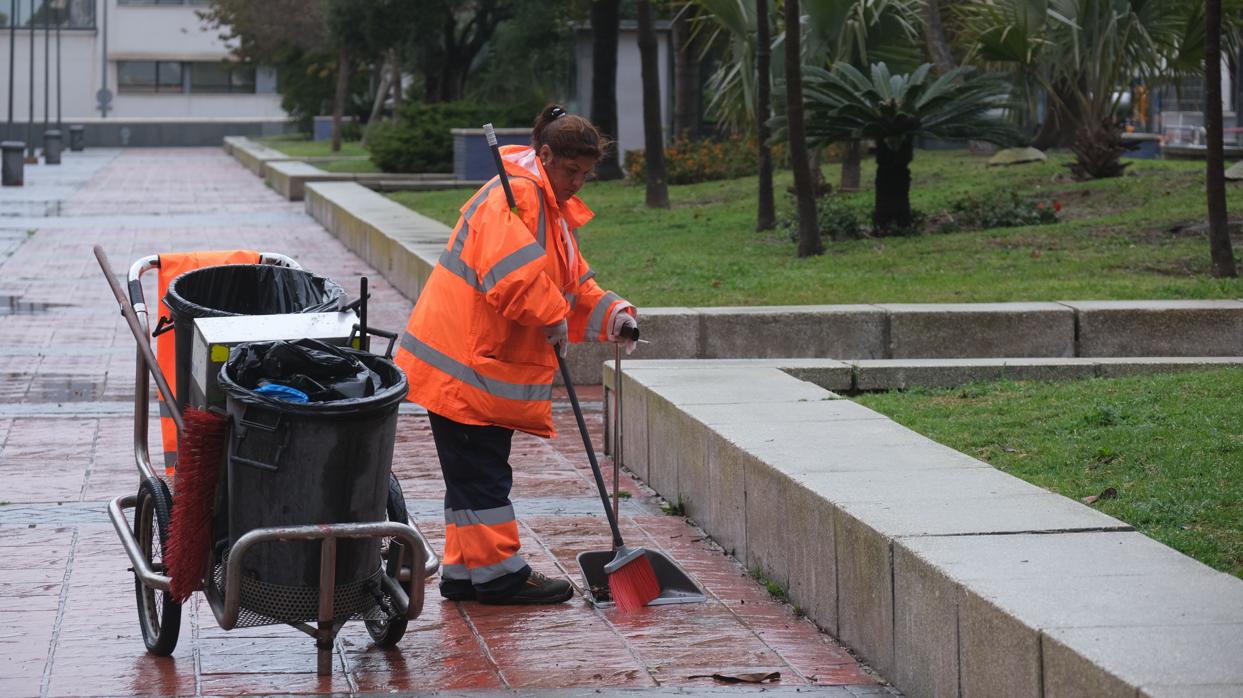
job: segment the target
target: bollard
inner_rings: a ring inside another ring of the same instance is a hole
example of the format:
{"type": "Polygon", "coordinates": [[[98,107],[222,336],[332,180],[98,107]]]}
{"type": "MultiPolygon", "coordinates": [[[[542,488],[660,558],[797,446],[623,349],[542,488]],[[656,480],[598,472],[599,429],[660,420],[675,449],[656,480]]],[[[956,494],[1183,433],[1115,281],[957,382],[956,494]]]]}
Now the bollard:
{"type": "Polygon", "coordinates": [[[2,186],[24,186],[24,157],[25,143],[20,141],[2,141],[0,145],[0,160],[2,160],[2,186]]]}
{"type": "Polygon", "coordinates": [[[43,151],[45,164],[50,165],[57,165],[61,164],[61,156],[62,144],[61,131],[54,129],[44,131],[44,144],[43,151]]]}
{"type": "Polygon", "coordinates": [[[84,150],[85,144],[85,127],[82,125],[71,125],[69,128],[69,140],[70,150],[74,152],[79,152],[84,150]]]}

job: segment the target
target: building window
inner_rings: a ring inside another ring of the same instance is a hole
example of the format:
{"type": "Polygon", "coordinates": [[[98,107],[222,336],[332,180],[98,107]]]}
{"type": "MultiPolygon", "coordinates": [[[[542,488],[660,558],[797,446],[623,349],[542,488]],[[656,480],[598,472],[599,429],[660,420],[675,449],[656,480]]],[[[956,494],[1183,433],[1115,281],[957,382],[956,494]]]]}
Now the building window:
{"type": "Polygon", "coordinates": [[[118,61],[118,92],[127,93],[180,93],[184,92],[182,63],[173,61],[118,61]]]}
{"type": "Polygon", "coordinates": [[[118,5],[203,5],[210,4],[210,0],[118,0],[118,5]]]}
{"type": "Polygon", "coordinates": [[[256,94],[255,68],[249,65],[223,62],[133,61],[119,61],[117,65],[119,93],[148,93],[177,94],[186,92],[188,76],[188,92],[200,94],[256,94]]]}
{"type": "MultiPolygon", "coordinates": [[[[35,0],[35,2],[22,2],[17,9],[16,27],[26,28],[33,26],[38,29],[44,27],[47,21],[53,29],[58,26],[63,29],[95,29],[95,0],[35,0]]],[[[9,28],[10,23],[9,11],[12,3],[2,3],[0,10],[0,28],[9,28]]]]}
{"type": "Polygon", "coordinates": [[[190,64],[191,92],[196,93],[242,93],[255,94],[255,68],[248,65],[224,62],[220,63],[196,62],[190,64]]]}

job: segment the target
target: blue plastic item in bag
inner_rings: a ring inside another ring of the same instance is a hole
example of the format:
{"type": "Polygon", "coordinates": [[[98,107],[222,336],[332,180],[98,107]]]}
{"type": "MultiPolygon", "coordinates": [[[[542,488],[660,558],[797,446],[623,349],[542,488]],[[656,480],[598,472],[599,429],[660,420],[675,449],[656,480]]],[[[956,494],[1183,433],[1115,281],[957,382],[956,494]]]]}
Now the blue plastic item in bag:
{"type": "Polygon", "coordinates": [[[254,389],[255,393],[269,397],[294,403],[306,403],[310,400],[307,394],[297,389],[284,385],[273,383],[266,383],[254,389]]]}

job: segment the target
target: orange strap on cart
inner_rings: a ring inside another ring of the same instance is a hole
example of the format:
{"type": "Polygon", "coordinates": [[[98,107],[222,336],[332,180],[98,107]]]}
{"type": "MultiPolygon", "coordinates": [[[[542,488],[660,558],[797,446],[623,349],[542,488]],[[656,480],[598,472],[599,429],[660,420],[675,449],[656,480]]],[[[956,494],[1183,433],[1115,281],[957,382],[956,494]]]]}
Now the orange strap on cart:
{"type": "MultiPolygon", "coordinates": [[[[225,251],[202,251],[159,254],[158,297],[157,307],[159,316],[168,316],[168,311],[163,301],[171,281],[183,273],[205,267],[235,264],[260,264],[260,255],[257,251],[243,250],[225,251]]],[[[166,396],[160,393],[160,418],[166,476],[170,477],[174,474],[177,457],[177,432],[176,425],[165,405],[166,396]]],[[[176,390],[176,369],[175,332],[171,329],[157,336],[157,359],[170,388],[176,390]]]]}

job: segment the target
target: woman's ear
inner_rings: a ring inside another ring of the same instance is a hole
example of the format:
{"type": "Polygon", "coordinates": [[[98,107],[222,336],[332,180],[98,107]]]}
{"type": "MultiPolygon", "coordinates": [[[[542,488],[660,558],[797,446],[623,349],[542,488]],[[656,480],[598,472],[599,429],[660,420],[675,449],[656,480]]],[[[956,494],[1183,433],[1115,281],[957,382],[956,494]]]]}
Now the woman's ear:
{"type": "Polygon", "coordinates": [[[548,167],[551,163],[553,159],[553,155],[550,146],[544,143],[538,150],[537,154],[544,167],[548,167]]]}

